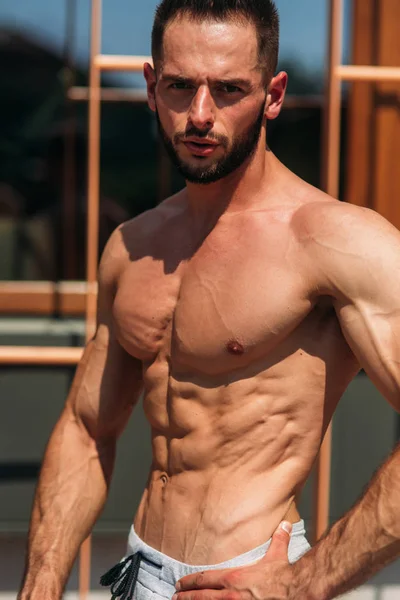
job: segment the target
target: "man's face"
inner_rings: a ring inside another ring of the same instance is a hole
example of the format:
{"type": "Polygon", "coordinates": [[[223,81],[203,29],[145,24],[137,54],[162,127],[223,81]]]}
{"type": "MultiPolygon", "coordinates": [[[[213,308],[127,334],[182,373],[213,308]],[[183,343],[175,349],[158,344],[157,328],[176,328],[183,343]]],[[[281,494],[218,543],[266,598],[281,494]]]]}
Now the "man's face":
{"type": "Polygon", "coordinates": [[[255,27],[249,23],[238,24],[230,21],[221,23],[212,21],[194,22],[186,17],[180,17],[167,26],[164,37],[162,66],[158,66],[157,79],[147,75],[150,98],[152,94],[160,130],[167,149],[172,159],[187,180],[197,183],[210,183],[221,179],[234,171],[253,155],[258,146],[264,120],[266,97],[262,72],[258,65],[258,47],[255,27]]]}

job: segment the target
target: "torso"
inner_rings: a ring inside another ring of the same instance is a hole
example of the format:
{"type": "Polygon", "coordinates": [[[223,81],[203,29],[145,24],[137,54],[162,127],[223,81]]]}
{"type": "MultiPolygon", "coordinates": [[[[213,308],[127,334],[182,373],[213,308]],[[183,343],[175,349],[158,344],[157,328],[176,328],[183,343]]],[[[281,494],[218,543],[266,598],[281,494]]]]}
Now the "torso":
{"type": "Polygon", "coordinates": [[[343,336],[330,300],[318,294],[311,263],[305,257],[295,229],[297,204],[221,217],[206,239],[194,241],[184,209],[178,203],[158,209],[157,223],[148,231],[145,221],[154,217],[143,216],[142,227],[127,223],[125,234],[131,245],[131,261],[122,274],[114,304],[114,317],[121,345],[143,363],[145,391],[144,408],[152,429],[153,459],[150,477],[134,522],[137,532],[148,544],[177,559],[190,564],[215,564],[264,543],[284,516],[294,514],[294,499],[304,484],[334,410],[346,386],[359,368],[343,336]]]}

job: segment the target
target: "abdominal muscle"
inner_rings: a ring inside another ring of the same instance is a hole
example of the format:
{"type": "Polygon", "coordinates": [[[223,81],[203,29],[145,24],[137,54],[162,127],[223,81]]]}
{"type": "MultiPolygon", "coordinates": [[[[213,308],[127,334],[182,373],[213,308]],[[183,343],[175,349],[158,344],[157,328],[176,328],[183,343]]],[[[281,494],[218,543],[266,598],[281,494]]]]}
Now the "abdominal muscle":
{"type": "MultiPolygon", "coordinates": [[[[295,497],[304,483],[317,453],[326,425],[323,421],[325,372],[321,372],[321,384],[307,391],[304,369],[294,382],[290,376],[280,377],[278,373],[267,373],[221,386],[203,386],[196,382],[169,380],[168,390],[157,385],[145,395],[144,408],[152,428],[153,461],[147,485],[134,521],[136,532],[148,545],[179,561],[194,565],[218,564],[265,543],[271,536],[281,520],[298,521],[299,517],[295,504],[295,497]]],[[[319,378],[314,368],[313,379],[318,382],[319,378]]]]}

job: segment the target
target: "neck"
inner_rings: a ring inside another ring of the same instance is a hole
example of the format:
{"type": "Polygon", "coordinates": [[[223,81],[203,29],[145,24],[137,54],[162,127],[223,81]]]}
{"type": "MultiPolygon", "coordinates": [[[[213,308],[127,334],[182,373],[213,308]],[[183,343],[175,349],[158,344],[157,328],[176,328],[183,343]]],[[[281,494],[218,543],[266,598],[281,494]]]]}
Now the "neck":
{"type": "Polygon", "coordinates": [[[252,158],[228,176],[212,184],[203,185],[187,182],[186,191],[189,205],[194,216],[202,220],[213,220],[224,213],[245,211],[258,206],[262,200],[265,206],[265,195],[276,178],[279,162],[270,150],[265,150],[265,139],[258,147],[252,158]]]}

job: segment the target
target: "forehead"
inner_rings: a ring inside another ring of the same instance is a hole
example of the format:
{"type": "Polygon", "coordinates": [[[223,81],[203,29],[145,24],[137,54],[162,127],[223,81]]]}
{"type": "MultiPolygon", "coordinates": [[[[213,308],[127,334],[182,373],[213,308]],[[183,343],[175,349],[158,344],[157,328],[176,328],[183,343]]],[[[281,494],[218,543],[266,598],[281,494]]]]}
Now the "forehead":
{"type": "Polygon", "coordinates": [[[163,70],[175,70],[184,75],[192,77],[199,76],[237,77],[254,75],[259,71],[258,44],[255,26],[248,21],[238,22],[227,20],[222,22],[210,20],[199,21],[193,20],[186,16],[180,16],[169,23],[164,33],[163,46],[163,70]]]}

